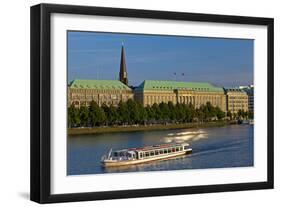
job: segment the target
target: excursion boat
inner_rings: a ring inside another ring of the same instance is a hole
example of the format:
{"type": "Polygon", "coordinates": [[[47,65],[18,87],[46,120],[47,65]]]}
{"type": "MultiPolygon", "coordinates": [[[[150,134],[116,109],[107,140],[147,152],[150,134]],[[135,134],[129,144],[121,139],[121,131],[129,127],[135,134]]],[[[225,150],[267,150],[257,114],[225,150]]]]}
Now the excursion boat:
{"type": "Polygon", "coordinates": [[[164,144],[158,145],[148,146],[137,148],[133,148],[125,149],[114,151],[110,150],[108,154],[103,156],[101,160],[102,165],[105,167],[113,167],[129,165],[142,163],[149,162],[157,160],[163,160],[182,155],[187,154],[192,152],[192,148],[190,148],[188,143],[182,143],[178,144],[164,144]]]}

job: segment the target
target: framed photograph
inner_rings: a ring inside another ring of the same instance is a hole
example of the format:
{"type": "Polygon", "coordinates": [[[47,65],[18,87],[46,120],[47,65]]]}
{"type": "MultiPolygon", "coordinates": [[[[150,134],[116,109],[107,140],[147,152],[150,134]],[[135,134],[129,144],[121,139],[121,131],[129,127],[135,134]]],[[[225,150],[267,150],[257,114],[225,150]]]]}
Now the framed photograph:
{"type": "Polygon", "coordinates": [[[273,188],[273,23],[273,19],[269,18],[187,13],[145,10],[45,4],[31,6],[31,200],[42,203],[94,200],[202,193],[273,188]]]}

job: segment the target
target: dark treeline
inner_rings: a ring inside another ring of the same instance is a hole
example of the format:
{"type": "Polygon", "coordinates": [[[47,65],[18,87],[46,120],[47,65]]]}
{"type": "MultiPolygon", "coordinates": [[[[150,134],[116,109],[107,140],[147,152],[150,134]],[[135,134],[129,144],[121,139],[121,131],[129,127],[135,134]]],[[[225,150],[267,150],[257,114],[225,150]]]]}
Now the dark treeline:
{"type": "MultiPolygon", "coordinates": [[[[95,101],[91,102],[90,106],[82,106],[79,108],[77,108],[72,105],[68,108],[68,127],[86,127],[105,126],[128,125],[143,124],[141,125],[152,124],[160,124],[179,123],[200,122],[204,122],[224,119],[226,116],[226,113],[222,111],[219,107],[214,107],[208,102],[204,105],[197,109],[191,104],[175,104],[175,106],[172,102],[166,103],[154,104],[151,106],[147,106],[145,107],[141,104],[131,99],[126,102],[120,102],[118,106],[108,106],[104,104],[100,107],[95,101]]],[[[231,114],[227,114],[227,115],[232,116],[231,114]]]]}

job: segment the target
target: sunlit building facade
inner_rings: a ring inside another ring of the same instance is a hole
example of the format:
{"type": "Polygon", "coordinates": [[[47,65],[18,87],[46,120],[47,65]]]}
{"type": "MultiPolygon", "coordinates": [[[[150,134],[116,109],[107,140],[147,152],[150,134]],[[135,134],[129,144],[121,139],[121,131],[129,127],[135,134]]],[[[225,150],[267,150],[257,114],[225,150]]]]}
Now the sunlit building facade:
{"type": "Polygon", "coordinates": [[[226,97],[223,88],[215,86],[209,83],[193,82],[166,81],[152,80],[145,80],[141,85],[134,89],[134,94],[135,100],[140,102],[145,106],[149,105],[151,106],[155,103],[159,104],[160,102],[168,103],[169,101],[176,105],[178,103],[191,104],[198,108],[205,103],[210,102],[214,106],[218,106],[222,111],[226,111],[226,97]]]}
{"type": "Polygon", "coordinates": [[[249,111],[248,104],[248,97],[247,93],[243,90],[238,88],[227,88],[229,89],[225,89],[226,93],[227,107],[227,111],[229,111],[233,114],[237,114],[239,110],[246,111],[244,112],[249,111]]]}
{"type": "Polygon", "coordinates": [[[83,105],[88,107],[93,100],[100,106],[104,104],[117,106],[120,101],[126,102],[129,99],[133,99],[133,93],[132,89],[127,86],[120,81],[116,80],[74,80],[68,88],[68,105],[74,104],[75,107],[79,107],[83,105]]]}

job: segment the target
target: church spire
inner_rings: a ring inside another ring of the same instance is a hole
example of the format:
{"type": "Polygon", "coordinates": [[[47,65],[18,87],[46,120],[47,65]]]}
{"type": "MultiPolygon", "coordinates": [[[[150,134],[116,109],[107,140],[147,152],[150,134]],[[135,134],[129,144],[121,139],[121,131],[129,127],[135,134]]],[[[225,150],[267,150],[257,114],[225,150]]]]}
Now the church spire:
{"type": "Polygon", "coordinates": [[[125,50],[122,42],[121,56],[120,69],[119,76],[119,80],[125,84],[128,85],[127,69],[126,68],[125,54],[125,50]]]}

